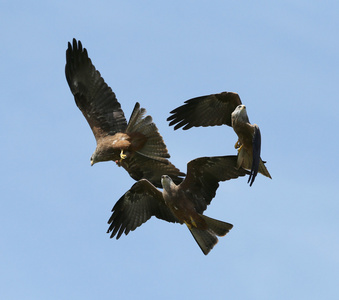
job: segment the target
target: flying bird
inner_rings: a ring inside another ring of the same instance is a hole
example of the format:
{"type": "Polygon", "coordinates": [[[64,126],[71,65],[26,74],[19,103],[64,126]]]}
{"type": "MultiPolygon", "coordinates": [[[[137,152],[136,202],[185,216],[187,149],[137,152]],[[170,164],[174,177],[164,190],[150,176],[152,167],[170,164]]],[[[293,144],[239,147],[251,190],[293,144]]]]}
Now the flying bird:
{"type": "Polygon", "coordinates": [[[219,157],[203,157],[192,160],[187,165],[187,174],[185,179],[177,186],[169,176],[163,175],[161,179],[163,190],[159,190],[146,179],[139,180],[117,201],[112,210],[112,214],[108,222],[109,226],[107,233],[111,233],[109,237],[119,239],[123,233],[127,234],[143,224],[153,216],[166,221],[174,223],[186,224],[194,238],[206,256],[218,241],[217,236],[225,236],[233,226],[232,224],[210,218],[202,214],[214,197],[219,186],[219,182],[237,178],[241,176],[244,176],[250,172],[237,167],[237,156],[221,156],[219,157]]]}
{"type": "Polygon", "coordinates": [[[107,85],[93,64],[88,56],[87,50],[83,48],[81,42],[73,38],[73,43],[68,42],[68,48],[66,51],[66,61],[65,72],[67,81],[71,91],[74,96],[75,102],[87,121],[93,133],[96,140],[97,146],[90,160],[92,166],[98,162],[112,160],[125,169],[133,179],[138,180],[145,178],[152,182],[156,186],[161,187],[161,175],[168,174],[176,183],[180,183],[184,174],[167,160],[170,156],[162,137],[153,121],[151,116],[144,116],[146,111],[144,108],[140,108],[140,104],[136,103],[128,123],[127,122],[120,104],[111,88],[107,85]]]}
{"type": "Polygon", "coordinates": [[[187,100],[185,104],[171,111],[171,116],[167,118],[170,126],[175,125],[174,130],[182,127],[183,131],[193,127],[226,125],[231,126],[238,136],[238,140],[235,145],[235,148],[238,149],[238,167],[242,167],[246,169],[251,170],[248,182],[252,185],[256,177],[258,172],[270,178],[271,176],[260,157],[261,147],[261,135],[258,125],[250,123],[247,114],[245,105],[243,105],[238,94],[231,92],[223,92],[221,93],[198,97],[187,100]]]}

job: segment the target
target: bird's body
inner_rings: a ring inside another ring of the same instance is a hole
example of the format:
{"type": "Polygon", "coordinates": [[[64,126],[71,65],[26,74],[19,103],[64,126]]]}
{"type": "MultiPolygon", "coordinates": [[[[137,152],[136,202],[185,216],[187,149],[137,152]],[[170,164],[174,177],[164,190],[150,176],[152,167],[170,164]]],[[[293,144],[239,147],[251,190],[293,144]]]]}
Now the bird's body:
{"type": "Polygon", "coordinates": [[[138,132],[131,133],[130,135],[123,133],[119,132],[111,136],[107,136],[106,138],[98,140],[96,149],[91,158],[91,163],[92,165],[98,162],[108,161],[112,160],[118,163],[121,158],[121,150],[126,157],[131,154],[141,150],[145,144],[147,140],[146,136],[138,132]]]}
{"type": "Polygon", "coordinates": [[[231,115],[232,119],[232,127],[236,134],[237,134],[239,143],[245,147],[246,148],[252,148],[253,138],[255,129],[254,129],[256,125],[251,125],[248,118],[246,111],[246,107],[243,105],[239,105],[232,113],[231,115]]]}
{"type": "Polygon", "coordinates": [[[108,222],[110,225],[108,230],[111,234],[111,238],[117,235],[117,240],[124,232],[127,236],[129,232],[134,230],[153,216],[174,223],[186,224],[201,249],[206,256],[218,241],[217,236],[225,236],[234,225],[207,217],[203,213],[214,197],[220,182],[248,174],[248,172],[241,168],[237,168],[237,156],[225,156],[223,157],[206,157],[195,159],[188,163],[187,168],[187,176],[180,184],[176,185],[168,175],[162,175],[161,180],[163,191],[160,191],[148,181],[144,179],[137,182],[117,201],[112,210],[113,213],[108,222]]]}
{"type": "Polygon", "coordinates": [[[182,127],[185,130],[190,129],[191,127],[228,125],[232,127],[238,137],[236,148],[239,148],[238,155],[238,167],[242,167],[251,170],[251,175],[249,179],[250,186],[252,185],[258,172],[270,178],[271,177],[260,157],[261,145],[261,136],[259,128],[256,124],[252,125],[249,121],[246,111],[246,107],[242,103],[238,94],[231,92],[223,92],[221,93],[198,97],[187,100],[185,104],[171,111],[171,116],[166,120],[170,121],[170,126],[173,125],[175,130],[182,127]]]}
{"type": "Polygon", "coordinates": [[[268,171],[260,157],[261,147],[261,137],[260,130],[257,124],[250,124],[245,105],[238,105],[231,115],[232,123],[232,127],[238,137],[238,140],[234,147],[238,149],[238,166],[246,169],[251,170],[248,182],[252,185],[258,172],[259,172],[265,176],[271,178],[271,176],[268,171]]]}
{"type": "Polygon", "coordinates": [[[175,217],[179,220],[181,224],[185,223],[189,228],[195,227],[202,230],[207,230],[207,225],[201,216],[195,209],[193,199],[191,199],[189,191],[182,189],[171,180],[168,176],[164,175],[162,178],[163,193],[162,191],[164,201],[166,205],[171,211],[175,217]],[[183,199],[187,199],[184,202],[183,199]]]}

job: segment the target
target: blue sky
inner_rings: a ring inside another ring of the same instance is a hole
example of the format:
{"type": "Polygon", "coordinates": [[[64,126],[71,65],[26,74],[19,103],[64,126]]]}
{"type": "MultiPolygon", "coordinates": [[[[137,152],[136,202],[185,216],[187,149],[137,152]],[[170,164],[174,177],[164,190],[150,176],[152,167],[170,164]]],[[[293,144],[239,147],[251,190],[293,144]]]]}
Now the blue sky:
{"type": "Polygon", "coordinates": [[[3,1],[0,6],[2,109],[0,124],[2,166],[0,182],[1,192],[0,299],[153,299],[337,299],[339,267],[338,174],[338,135],[339,3],[335,1],[169,1],[62,1],[3,1]],[[64,76],[65,50],[73,37],[80,39],[88,51],[93,63],[116,94],[128,119],[137,100],[154,119],[171,155],[171,162],[185,172],[187,161],[198,157],[235,154],[236,134],[228,127],[194,128],[188,131],[173,131],[166,120],[170,111],[192,97],[225,91],[237,92],[246,106],[251,122],[259,124],[262,136],[262,155],[272,176],[272,181],[259,174],[251,189],[244,178],[222,183],[205,215],[232,223],[234,227],[226,237],[221,238],[209,255],[205,257],[185,227],[153,218],[141,227],[118,240],[108,238],[107,221],[114,203],[135,183],[125,171],[110,163],[100,163],[90,168],[90,157],[95,148],[95,141],[88,125],[76,106],[64,76]]]}

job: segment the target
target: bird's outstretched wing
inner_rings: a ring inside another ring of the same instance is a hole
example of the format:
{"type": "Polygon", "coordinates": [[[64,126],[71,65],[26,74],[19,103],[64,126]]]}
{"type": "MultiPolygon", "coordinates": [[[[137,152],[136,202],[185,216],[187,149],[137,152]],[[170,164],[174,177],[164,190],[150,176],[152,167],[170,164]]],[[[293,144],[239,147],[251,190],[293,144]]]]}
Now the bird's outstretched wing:
{"type": "Polygon", "coordinates": [[[261,158],[260,159],[261,145],[261,136],[259,127],[255,124],[254,127],[254,132],[252,146],[253,157],[251,169],[250,174],[248,181],[248,184],[249,182],[251,187],[256,177],[259,170],[259,166],[261,158]]]}
{"type": "Polygon", "coordinates": [[[182,177],[186,175],[183,173],[171,163],[168,160],[166,164],[162,161],[150,158],[142,155],[136,152],[133,156],[121,161],[119,164],[125,169],[134,180],[139,180],[143,178],[147,178],[151,183],[157,187],[162,188],[161,181],[161,175],[167,175],[171,177],[173,181],[177,184],[181,183],[183,179],[182,177]]]}
{"type": "Polygon", "coordinates": [[[68,84],[74,96],[76,104],[85,117],[91,128],[97,140],[106,135],[112,135],[118,132],[124,132],[127,126],[126,120],[120,104],[111,88],[106,83],[94,66],[88,56],[87,50],[83,48],[81,42],[73,39],[73,43],[68,42],[68,48],[66,51],[66,62],[65,71],[68,84]]]}
{"type": "Polygon", "coordinates": [[[181,184],[180,187],[189,192],[191,198],[195,205],[196,211],[201,214],[207,207],[215,196],[217,190],[219,186],[219,182],[237,178],[250,173],[242,168],[237,168],[237,156],[218,156],[216,157],[203,157],[195,159],[189,162],[187,166],[187,176],[181,184]]]}
{"type": "Polygon", "coordinates": [[[240,96],[236,93],[230,92],[223,92],[221,93],[198,97],[185,101],[185,104],[171,111],[171,116],[167,118],[170,126],[175,125],[174,130],[182,127],[183,131],[189,129],[192,127],[224,125],[232,126],[231,121],[231,114],[237,106],[241,104],[240,96]]]}
{"type": "Polygon", "coordinates": [[[153,216],[155,216],[160,219],[170,222],[179,222],[169,209],[165,204],[162,194],[159,190],[152,185],[149,181],[142,179],[134,184],[129,191],[128,191],[117,201],[112,210],[113,213],[108,221],[109,227],[107,233],[110,233],[110,237],[113,238],[116,234],[116,239],[119,239],[123,232],[127,235],[127,234],[143,224],[153,216]]]}

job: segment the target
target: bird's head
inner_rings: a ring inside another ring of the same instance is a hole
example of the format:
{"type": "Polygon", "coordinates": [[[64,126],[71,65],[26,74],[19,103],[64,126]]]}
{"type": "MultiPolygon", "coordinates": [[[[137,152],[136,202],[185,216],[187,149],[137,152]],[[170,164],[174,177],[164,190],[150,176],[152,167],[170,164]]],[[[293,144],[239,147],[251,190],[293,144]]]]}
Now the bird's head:
{"type": "Polygon", "coordinates": [[[165,191],[167,191],[171,189],[171,185],[174,184],[170,176],[166,175],[162,175],[161,178],[161,183],[165,191]]]}
{"type": "Polygon", "coordinates": [[[92,167],[95,163],[97,163],[98,162],[97,157],[95,152],[94,152],[91,157],[90,159],[90,163],[92,167]]]}
{"type": "Polygon", "coordinates": [[[248,114],[247,116],[246,106],[244,105],[238,105],[232,113],[231,115],[232,119],[232,124],[235,121],[245,122],[249,123],[248,114]]]}

